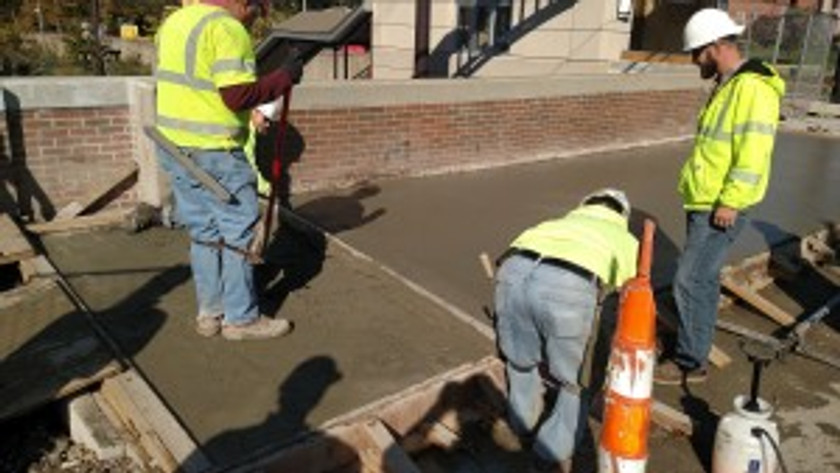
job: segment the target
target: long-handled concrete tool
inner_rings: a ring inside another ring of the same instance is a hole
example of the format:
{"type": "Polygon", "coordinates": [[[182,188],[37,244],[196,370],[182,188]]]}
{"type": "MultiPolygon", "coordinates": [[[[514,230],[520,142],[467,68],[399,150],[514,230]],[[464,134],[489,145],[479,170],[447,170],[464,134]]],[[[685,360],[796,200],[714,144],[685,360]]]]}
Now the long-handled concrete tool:
{"type": "Polygon", "coordinates": [[[293,87],[290,86],[283,95],[283,101],[281,114],[279,119],[275,144],[275,152],[271,168],[271,183],[266,212],[256,228],[254,238],[251,246],[249,252],[256,255],[262,255],[267,246],[272,233],[272,227],[278,199],[279,187],[281,182],[283,170],[283,151],[288,123],[287,119],[288,115],[289,105],[291,101],[293,87]]]}

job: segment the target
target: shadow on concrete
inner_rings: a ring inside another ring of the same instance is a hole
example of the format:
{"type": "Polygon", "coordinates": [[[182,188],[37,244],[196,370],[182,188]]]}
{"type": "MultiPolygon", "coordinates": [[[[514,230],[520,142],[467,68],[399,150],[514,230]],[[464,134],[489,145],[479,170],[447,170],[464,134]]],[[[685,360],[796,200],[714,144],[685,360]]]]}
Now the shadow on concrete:
{"type": "Polygon", "coordinates": [[[273,236],[264,256],[266,263],[256,268],[258,291],[261,296],[261,310],[264,314],[271,315],[276,313],[290,293],[304,287],[321,272],[326,255],[327,241],[326,236],[321,232],[337,233],[355,228],[369,223],[385,214],[385,209],[380,208],[368,213],[361,201],[376,195],[380,192],[380,187],[366,184],[353,190],[347,195],[332,195],[320,197],[305,203],[295,209],[295,214],[301,218],[283,218],[279,228],[273,236]]]}
{"type": "Polygon", "coordinates": [[[12,215],[18,216],[27,221],[32,221],[36,219],[36,210],[32,203],[37,204],[37,211],[43,219],[49,220],[55,215],[56,209],[27,166],[27,155],[23,125],[23,116],[19,97],[7,90],[2,90],[2,98],[5,104],[6,138],[0,133],[0,209],[12,215]],[[10,192],[14,188],[15,196],[10,192]]]}
{"type": "Polygon", "coordinates": [[[314,223],[326,231],[334,234],[353,229],[367,224],[383,216],[387,211],[381,207],[369,212],[367,211],[362,201],[375,196],[381,192],[381,187],[367,183],[363,183],[348,194],[344,195],[336,194],[320,197],[307,202],[295,208],[295,213],[314,223]]]}
{"type": "MultiPolygon", "coordinates": [[[[277,409],[267,414],[262,423],[240,429],[229,430],[207,441],[201,448],[217,467],[216,471],[247,463],[264,461],[269,463],[279,450],[295,443],[320,443],[325,446],[324,452],[331,452],[335,455],[342,451],[349,451],[349,447],[339,440],[316,431],[307,421],[307,417],[319,404],[330,387],[341,380],[343,376],[333,357],[318,355],[301,362],[277,388],[277,409]]],[[[303,469],[304,464],[298,464],[299,468],[295,470],[275,469],[271,471],[317,471],[313,469],[303,469]]],[[[294,463],[293,455],[286,454],[287,461],[294,463]]],[[[360,469],[342,471],[362,473],[360,469]]],[[[326,458],[309,457],[326,462],[326,458]]],[[[189,459],[184,464],[192,463],[189,459]]]]}
{"type": "Polygon", "coordinates": [[[720,416],[712,411],[707,401],[695,396],[689,388],[689,386],[684,383],[682,387],[683,391],[680,401],[683,412],[692,419],[693,427],[692,433],[689,439],[693,450],[705,472],[711,472],[713,451],[714,447],[714,439],[719,421],[720,421],[720,416]]]}
{"type": "MultiPolygon", "coordinates": [[[[50,448],[53,441],[51,436],[27,427],[27,415],[59,398],[63,398],[101,379],[109,366],[116,370],[121,368],[120,356],[109,349],[111,345],[100,338],[91,324],[90,316],[81,310],[75,310],[59,316],[50,316],[51,307],[58,298],[54,297],[32,297],[8,309],[0,310],[0,324],[5,335],[0,338],[0,348],[4,353],[10,347],[1,345],[14,341],[14,333],[45,320],[53,320],[22,344],[14,348],[0,360],[0,419],[7,419],[0,428],[0,457],[3,471],[25,471],[27,465],[33,464],[50,448]]],[[[158,274],[129,296],[109,308],[94,315],[97,324],[103,327],[125,357],[132,357],[146,346],[164,324],[167,314],[155,307],[163,297],[189,279],[190,271],[187,266],[174,266],[158,274]]]]}
{"type": "Polygon", "coordinates": [[[268,247],[264,252],[265,263],[255,268],[255,275],[257,283],[257,290],[260,297],[260,313],[271,316],[279,311],[287,297],[294,291],[304,287],[321,272],[325,258],[327,245],[326,237],[318,229],[287,219],[282,219],[280,226],[272,237],[268,247]]]}

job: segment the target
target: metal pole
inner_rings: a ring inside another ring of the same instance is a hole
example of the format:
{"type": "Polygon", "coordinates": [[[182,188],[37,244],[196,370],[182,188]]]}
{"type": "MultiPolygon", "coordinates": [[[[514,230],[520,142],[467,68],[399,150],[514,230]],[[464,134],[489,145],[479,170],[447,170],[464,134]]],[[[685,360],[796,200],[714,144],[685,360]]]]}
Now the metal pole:
{"type": "Polygon", "coordinates": [[[95,71],[97,75],[105,75],[104,59],[103,56],[102,45],[100,35],[100,7],[99,0],[92,0],[93,12],[92,24],[93,42],[94,49],[93,56],[95,71]]]}
{"type": "Polygon", "coordinates": [[[772,64],[775,65],[777,64],[780,49],[783,37],[787,12],[785,11],[781,17],[778,25],[778,29],[772,59],[772,64]]]}

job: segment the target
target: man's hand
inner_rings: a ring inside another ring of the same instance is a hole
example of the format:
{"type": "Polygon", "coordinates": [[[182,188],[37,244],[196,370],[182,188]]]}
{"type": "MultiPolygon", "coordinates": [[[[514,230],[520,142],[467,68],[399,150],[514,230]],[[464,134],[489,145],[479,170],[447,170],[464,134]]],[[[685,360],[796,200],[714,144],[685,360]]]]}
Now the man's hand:
{"type": "Polygon", "coordinates": [[[268,128],[270,123],[269,119],[264,116],[261,112],[254,108],[251,113],[251,121],[256,131],[261,134],[266,132],[268,128]]]}
{"type": "Polygon", "coordinates": [[[738,210],[724,206],[716,207],[712,216],[712,223],[716,226],[725,229],[732,227],[734,225],[738,215],[738,210]]]}

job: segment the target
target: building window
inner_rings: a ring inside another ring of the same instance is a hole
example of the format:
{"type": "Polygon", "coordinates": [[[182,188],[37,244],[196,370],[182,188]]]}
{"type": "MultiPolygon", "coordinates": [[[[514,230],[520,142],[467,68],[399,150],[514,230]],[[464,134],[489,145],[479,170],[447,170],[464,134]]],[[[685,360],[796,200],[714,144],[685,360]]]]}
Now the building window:
{"type": "Polygon", "coordinates": [[[487,48],[504,48],[507,44],[506,37],[511,27],[512,9],[510,0],[457,0],[459,8],[458,21],[458,27],[461,34],[461,46],[469,49],[470,52],[478,52],[487,48]]]}

